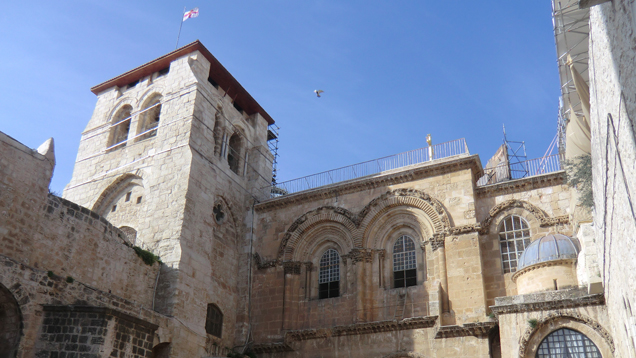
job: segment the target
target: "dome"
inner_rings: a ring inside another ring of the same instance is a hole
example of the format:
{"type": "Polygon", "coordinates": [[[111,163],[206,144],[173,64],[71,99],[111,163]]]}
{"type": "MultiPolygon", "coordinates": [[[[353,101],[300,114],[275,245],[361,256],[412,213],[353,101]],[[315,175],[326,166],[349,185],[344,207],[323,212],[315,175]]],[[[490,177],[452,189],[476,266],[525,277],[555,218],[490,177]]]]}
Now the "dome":
{"type": "Polygon", "coordinates": [[[519,271],[528,266],[542,262],[564,259],[576,259],[579,252],[579,244],[577,239],[560,234],[549,234],[539,239],[534,241],[528,246],[526,248],[518,260],[517,271],[519,271]]]}

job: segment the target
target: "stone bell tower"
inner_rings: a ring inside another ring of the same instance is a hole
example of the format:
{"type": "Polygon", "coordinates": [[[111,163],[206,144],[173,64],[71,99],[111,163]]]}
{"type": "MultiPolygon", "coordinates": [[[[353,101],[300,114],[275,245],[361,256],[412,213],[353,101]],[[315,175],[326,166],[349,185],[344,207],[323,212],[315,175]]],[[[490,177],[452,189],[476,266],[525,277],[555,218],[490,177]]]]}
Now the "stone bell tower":
{"type": "Polygon", "coordinates": [[[72,179],[64,191],[64,197],[101,215],[126,234],[125,240],[159,255],[164,264],[155,287],[154,310],[176,318],[198,337],[194,343],[190,338],[172,340],[177,344],[197,344],[203,356],[211,345],[226,347],[245,339],[247,274],[249,264],[250,216],[255,197],[271,183],[273,157],[267,146],[268,125],[275,123],[270,116],[200,42],[196,41],[92,88],[97,97],[95,110],[82,136],[72,179]],[[207,327],[211,308],[221,323],[213,328],[207,327]]]}

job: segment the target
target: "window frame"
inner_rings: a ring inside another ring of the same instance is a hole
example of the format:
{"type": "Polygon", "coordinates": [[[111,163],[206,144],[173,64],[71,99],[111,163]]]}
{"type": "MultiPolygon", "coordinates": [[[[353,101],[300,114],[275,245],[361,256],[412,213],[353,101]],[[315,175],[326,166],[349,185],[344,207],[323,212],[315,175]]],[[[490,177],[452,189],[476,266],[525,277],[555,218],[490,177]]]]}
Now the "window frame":
{"type": "Polygon", "coordinates": [[[217,305],[213,303],[208,303],[207,308],[205,326],[206,333],[214,336],[222,339],[223,327],[223,320],[224,316],[221,310],[217,305]]]}
{"type": "Polygon", "coordinates": [[[415,286],[417,286],[417,251],[414,239],[408,235],[400,235],[394,242],[392,246],[392,267],[391,265],[393,281],[392,282],[392,288],[405,288],[415,286]],[[402,241],[402,251],[396,252],[396,248],[401,239],[402,241]],[[413,247],[407,249],[408,242],[405,240],[409,240],[413,247]],[[396,258],[402,262],[402,264],[396,263],[396,258]],[[396,270],[396,265],[397,265],[403,269],[396,270]]]}
{"type": "Polygon", "coordinates": [[[504,274],[516,272],[519,258],[532,241],[530,236],[532,235],[530,225],[526,219],[519,215],[511,214],[503,218],[498,225],[497,232],[500,253],[501,267],[504,274]],[[518,219],[519,227],[517,229],[515,219],[518,219]],[[511,227],[509,231],[508,224],[509,219],[511,227]],[[514,254],[511,248],[511,244],[514,249],[514,254]]]}
{"type": "Polygon", "coordinates": [[[340,283],[341,279],[340,274],[342,261],[339,252],[333,248],[329,248],[323,252],[318,262],[318,299],[326,299],[340,297],[340,283]],[[338,279],[334,279],[335,276],[338,279]]]}
{"type": "Polygon", "coordinates": [[[568,348],[571,347],[577,349],[583,348],[583,352],[572,352],[575,353],[583,353],[585,358],[602,358],[601,350],[598,347],[588,336],[581,332],[568,327],[562,327],[551,332],[542,339],[538,346],[535,354],[535,358],[548,358],[556,354],[560,354],[564,356],[570,356],[568,348]],[[561,346],[553,348],[560,350],[560,352],[551,352],[553,347],[550,346],[556,342],[564,344],[561,346]],[[580,344],[570,345],[575,342],[580,344]],[[562,336],[562,340],[557,339],[562,336]],[[569,335],[570,339],[567,338],[569,335]]]}

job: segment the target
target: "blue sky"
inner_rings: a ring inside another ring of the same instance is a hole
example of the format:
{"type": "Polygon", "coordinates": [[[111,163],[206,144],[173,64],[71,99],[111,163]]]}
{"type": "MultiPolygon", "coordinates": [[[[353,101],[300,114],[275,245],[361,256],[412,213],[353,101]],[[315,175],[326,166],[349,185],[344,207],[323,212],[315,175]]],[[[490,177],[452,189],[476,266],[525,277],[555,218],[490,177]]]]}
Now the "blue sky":
{"type": "Polygon", "coordinates": [[[96,99],[89,88],[173,50],[183,6],[200,8],[200,17],[184,22],[180,45],[200,39],[280,125],[279,182],[306,175],[425,146],[426,133],[432,133],[434,144],[465,137],[472,153],[478,153],[484,163],[502,143],[502,124],[506,125],[509,139],[527,142],[528,158],[542,157],[556,133],[556,119],[559,90],[550,1],[505,2],[497,1],[321,1],[263,0],[203,1],[185,3],[162,1],[25,1],[0,3],[0,130],[34,149],[51,136],[56,140],[57,165],[51,188],[60,194],[70,179],[81,133],[92,114],[96,99]],[[319,88],[326,92],[317,99],[312,90],[319,88]]]}

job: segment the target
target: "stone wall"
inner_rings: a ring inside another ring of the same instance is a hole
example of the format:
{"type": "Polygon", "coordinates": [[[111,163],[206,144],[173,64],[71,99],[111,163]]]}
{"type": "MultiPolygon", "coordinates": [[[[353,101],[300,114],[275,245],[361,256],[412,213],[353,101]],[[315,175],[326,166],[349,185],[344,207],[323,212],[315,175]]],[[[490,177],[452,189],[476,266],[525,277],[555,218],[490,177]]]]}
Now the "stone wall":
{"type": "Polygon", "coordinates": [[[634,0],[617,0],[592,7],[590,11],[590,58],[589,62],[591,110],[593,183],[594,195],[594,225],[600,258],[600,269],[607,301],[609,317],[612,321],[611,332],[617,343],[617,356],[636,356],[636,350],[634,317],[636,313],[631,307],[636,304],[636,284],[632,275],[636,270],[634,234],[636,230],[636,167],[636,83],[636,50],[633,45],[636,40],[636,6],[634,0]]]}

